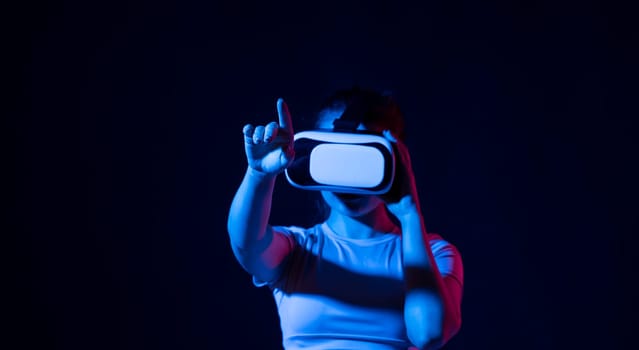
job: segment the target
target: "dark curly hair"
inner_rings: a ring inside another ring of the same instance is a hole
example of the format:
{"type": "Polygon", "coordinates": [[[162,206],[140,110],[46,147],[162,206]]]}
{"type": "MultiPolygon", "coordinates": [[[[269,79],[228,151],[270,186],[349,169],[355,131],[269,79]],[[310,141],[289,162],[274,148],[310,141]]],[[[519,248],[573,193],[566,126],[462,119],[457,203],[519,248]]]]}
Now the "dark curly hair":
{"type": "Polygon", "coordinates": [[[397,102],[389,92],[382,92],[372,89],[355,86],[350,88],[337,90],[326,98],[320,105],[317,115],[317,122],[319,123],[322,111],[341,109],[345,110],[356,109],[357,113],[362,115],[357,117],[369,130],[380,132],[384,130],[390,130],[393,135],[399,139],[405,140],[405,129],[404,116],[397,102]]]}

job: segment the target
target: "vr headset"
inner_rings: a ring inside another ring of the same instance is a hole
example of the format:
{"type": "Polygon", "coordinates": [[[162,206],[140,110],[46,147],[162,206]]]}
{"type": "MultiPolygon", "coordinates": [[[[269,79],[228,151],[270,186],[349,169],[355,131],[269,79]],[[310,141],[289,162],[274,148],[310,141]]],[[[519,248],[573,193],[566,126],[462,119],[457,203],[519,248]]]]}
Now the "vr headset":
{"type": "Polygon", "coordinates": [[[363,118],[362,109],[349,106],[340,117],[333,122],[333,129],[322,129],[298,132],[294,136],[295,157],[293,162],[285,171],[286,178],[291,185],[298,188],[308,190],[322,190],[334,192],[370,195],[377,195],[385,193],[390,189],[395,175],[395,157],[393,146],[390,141],[380,134],[357,129],[363,118]]]}

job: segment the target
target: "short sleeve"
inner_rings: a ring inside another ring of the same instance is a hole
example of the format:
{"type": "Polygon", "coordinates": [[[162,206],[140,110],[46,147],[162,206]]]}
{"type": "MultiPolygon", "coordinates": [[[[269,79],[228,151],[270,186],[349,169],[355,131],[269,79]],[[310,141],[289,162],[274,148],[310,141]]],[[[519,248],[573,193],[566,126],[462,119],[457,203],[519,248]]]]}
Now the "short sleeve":
{"type": "Polygon", "coordinates": [[[463,287],[463,265],[460,253],[454,245],[441,238],[441,236],[435,234],[431,234],[430,244],[432,252],[439,270],[442,277],[451,277],[458,281],[463,287]]]}
{"type": "MultiPolygon", "coordinates": [[[[290,245],[290,251],[289,255],[293,255],[297,248],[304,239],[306,235],[304,229],[298,227],[292,226],[272,226],[274,234],[284,235],[287,239],[290,245]]],[[[289,257],[286,262],[284,266],[280,269],[280,274],[272,281],[265,281],[261,280],[255,276],[252,276],[252,280],[253,284],[257,287],[262,287],[267,286],[271,287],[277,283],[281,280],[283,275],[287,269],[291,259],[289,257]]]]}

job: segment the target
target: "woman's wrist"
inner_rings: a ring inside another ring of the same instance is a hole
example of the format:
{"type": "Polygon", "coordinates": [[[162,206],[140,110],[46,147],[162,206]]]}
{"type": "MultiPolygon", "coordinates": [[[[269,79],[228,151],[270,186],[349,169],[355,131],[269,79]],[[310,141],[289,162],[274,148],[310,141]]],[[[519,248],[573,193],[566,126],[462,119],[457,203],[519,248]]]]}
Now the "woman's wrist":
{"type": "Polygon", "coordinates": [[[277,174],[272,174],[263,172],[255,169],[249,166],[248,166],[246,172],[247,176],[253,179],[260,181],[274,181],[277,176],[277,174]]]}
{"type": "Polygon", "coordinates": [[[415,201],[413,196],[407,195],[402,198],[402,199],[395,203],[389,204],[387,206],[389,210],[401,223],[407,220],[409,221],[420,217],[420,212],[416,202],[415,201]]]}

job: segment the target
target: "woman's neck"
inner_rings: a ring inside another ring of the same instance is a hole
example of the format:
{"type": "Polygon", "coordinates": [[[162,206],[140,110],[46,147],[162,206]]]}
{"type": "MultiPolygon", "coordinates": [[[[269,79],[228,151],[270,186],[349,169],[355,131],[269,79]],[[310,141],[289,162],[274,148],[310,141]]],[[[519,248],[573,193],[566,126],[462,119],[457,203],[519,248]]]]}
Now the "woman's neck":
{"type": "Polygon", "coordinates": [[[386,233],[395,232],[399,232],[398,228],[390,218],[383,205],[380,205],[370,212],[361,216],[355,217],[348,216],[334,210],[332,210],[326,222],[333,231],[340,236],[355,239],[362,239],[371,238],[386,233]]]}

